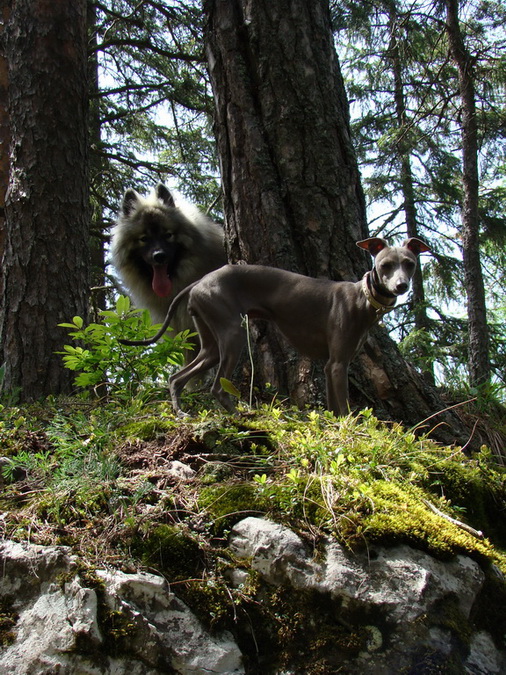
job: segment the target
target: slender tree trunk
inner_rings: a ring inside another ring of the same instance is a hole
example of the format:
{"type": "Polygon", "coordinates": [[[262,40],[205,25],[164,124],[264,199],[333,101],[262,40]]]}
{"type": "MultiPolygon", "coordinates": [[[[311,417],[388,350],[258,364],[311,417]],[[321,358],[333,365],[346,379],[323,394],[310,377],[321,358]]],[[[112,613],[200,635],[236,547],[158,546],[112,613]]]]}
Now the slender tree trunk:
{"type": "Polygon", "coordinates": [[[475,104],[474,71],[473,59],[466,48],[460,27],[459,14],[459,0],[446,0],[446,29],[452,58],[457,66],[461,99],[463,171],[462,240],[465,284],[467,295],[467,304],[469,339],[469,379],[472,386],[483,384],[490,381],[489,341],[483,276],[481,266],[479,238],[479,209],[478,131],[475,104]]]}
{"type": "MultiPolygon", "coordinates": [[[[399,134],[398,151],[400,162],[400,176],[407,235],[409,237],[419,237],[419,232],[410,153],[411,149],[406,137],[409,133],[409,122],[406,110],[402,63],[399,47],[400,38],[396,2],[389,2],[387,7],[389,18],[390,40],[388,52],[391,63],[394,82],[394,95],[396,115],[399,134]]],[[[412,282],[411,303],[413,309],[415,330],[426,330],[430,327],[426,309],[424,287],[421,267],[417,266],[412,282]]],[[[424,375],[431,384],[435,383],[434,368],[427,365],[424,375]]]]}
{"type": "MultiPolygon", "coordinates": [[[[314,276],[336,279],[358,280],[370,265],[354,242],[367,236],[365,208],[356,158],[350,136],[348,105],[334,47],[328,0],[205,0],[207,60],[216,103],[216,129],[225,201],[226,230],[231,259],[276,266],[314,276]]],[[[350,376],[351,399],[354,404],[373,407],[378,415],[415,423],[445,406],[417,373],[411,371],[384,330],[376,329],[352,366],[350,376]]],[[[296,403],[313,403],[310,384],[315,380],[321,393],[322,382],[297,354],[286,358],[287,351],[272,333],[260,345],[263,383],[275,379],[296,403]]],[[[438,428],[439,437],[449,441],[459,437],[458,420],[447,414],[448,426],[438,428]]]]}
{"type": "Polygon", "coordinates": [[[91,307],[94,321],[98,320],[98,312],[106,308],[107,301],[106,294],[106,261],[105,246],[106,240],[103,214],[104,210],[103,198],[101,189],[105,167],[102,150],[98,65],[96,46],[97,42],[96,31],[96,6],[89,1],[87,18],[88,24],[88,33],[91,37],[89,43],[91,53],[88,59],[88,77],[90,106],[89,115],[89,130],[91,151],[90,156],[90,194],[93,207],[90,214],[91,228],[90,234],[91,286],[91,307]]]}
{"type": "Polygon", "coordinates": [[[87,64],[86,0],[50,2],[46,0],[13,0],[10,21],[7,31],[6,52],[9,69],[9,108],[11,135],[11,171],[6,206],[6,238],[0,321],[0,342],[6,369],[3,387],[6,393],[18,393],[23,401],[70,391],[72,378],[57,353],[68,338],[65,330],[57,327],[58,322],[67,321],[77,314],[85,317],[87,308],[89,262],[88,257],[87,116],[87,64]]]}

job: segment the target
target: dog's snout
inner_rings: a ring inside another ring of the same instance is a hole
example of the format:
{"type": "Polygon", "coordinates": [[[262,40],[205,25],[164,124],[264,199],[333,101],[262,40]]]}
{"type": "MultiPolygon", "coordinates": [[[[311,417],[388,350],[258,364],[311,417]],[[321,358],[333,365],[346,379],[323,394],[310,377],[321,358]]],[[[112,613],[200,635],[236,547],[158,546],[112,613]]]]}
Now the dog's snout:
{"type": "Polygon", "coordinates": [[[154,264],[165,264],[167,261],[167,256],[165,252],[163,250],[159,249],[159,250],[154,251],[152,255],[152,259],[154,264]]]}
{"type": "Polygon", "coordinates": [[[401,295],[407,292],[409,288],[409,283],[408,283],[404,281],[401,281],[396,284],[396,290],[397,294],[401,295]]]}

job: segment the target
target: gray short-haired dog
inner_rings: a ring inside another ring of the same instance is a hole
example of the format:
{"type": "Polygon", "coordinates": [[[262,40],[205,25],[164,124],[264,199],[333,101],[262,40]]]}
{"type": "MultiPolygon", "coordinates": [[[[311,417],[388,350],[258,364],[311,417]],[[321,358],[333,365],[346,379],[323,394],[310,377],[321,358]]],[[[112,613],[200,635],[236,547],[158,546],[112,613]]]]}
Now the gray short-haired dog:
{"type": "Polygon", "coordinates": [[[384,239],[371,238],[356,243],[375,258],[375,267],[358,282],[335,281],[312,278],[276,268],[253,265],[227,265],[210,273],[177,295],[170,308],[162,328],[152,339],[141,341],[121,341],[125,344],[150,344],[158,340],[170,323],[179,302],[188,295],[188,308],[200,338],[200,351],[191,362],[170,378],[170,390],[174,409],[181,414],[180,395],[188,380],[218,365],[211,392],[226,409],[233,410],[233,402],[221,385],[221,379],[231,377],[245,342],[243,317],[267,319],[273,322],[298,352],[313,359],[326,359],[325,369],[328,409],[337,415],[345,415],[348,411],[348,366],[363,343],[369,329],[387,312],[394,308],[398,296],[407,292],[416,267],[418,255],[430,249],[423,241],[411,237],[399,247],[390,247],[384,239]]]}

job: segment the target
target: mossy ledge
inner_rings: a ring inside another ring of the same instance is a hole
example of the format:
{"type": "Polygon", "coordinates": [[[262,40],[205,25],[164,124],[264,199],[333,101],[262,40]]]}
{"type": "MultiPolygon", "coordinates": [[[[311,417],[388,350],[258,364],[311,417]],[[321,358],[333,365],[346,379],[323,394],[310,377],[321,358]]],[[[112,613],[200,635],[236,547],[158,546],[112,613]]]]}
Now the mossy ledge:
{"type": "MultiPolygon", "coordinates": [[[[506,574],[506,470],[487,447],[469,458],[456,447],[445,447],[398,424],[381,422],[368,410],[338,420],[324,411],[302,411],[270,405],[254,411],[243,409],[236,416],[208,410],[182,421],[174,418],[168,404],[156,402],[130,409],[55,402],[32,409],[5,408],[0,411],[0,438],[9,461],[3,465],[3,538],[48,545],[66,544],[90,570],[106,565],[128,572],[157,569],[210,630],[228,629],[235,635],[242,652],[253,660],[255,638],[273,646],[279,668],[289,663],[306,632],[305,661],[313,663],[311,673],[332,672],[324,657],[331,643],[336,664],[347,655],[357,655],[373,639],[379,617],[356,615],[336,620],[330,605],[317,630],[307,632],[314,596],[262,586],[246,561],[236,561],[226,546],[230,529],[245,516],[263,516],[293,528],[318,554],[320,541],[331,536],[353,553],[373,545],[406,543],[445,561],[460,553],[479,561],[487,580],[470,619],[488,631],[504,649],[506,614],[491,625],[485,606],[491,597],[506,597],[506,587],[498,569],[506,574]],[[229,580],[237,568],[245,575],[239,591],[229,580]],[[174,470],[174,463],[186,465],[189,472],[183,477],[174,470]],[[255,635],[246,626],[258,622],[255,635]]],[[[449,630],[464,650],[470,623],[462,620],[450,599],[424,620],[449,630]]],[[[15,618],[4,613],[4,640],[9,641],[15,618]]],[[[382,639],[388,639],[389,626],[381,626],[382,639]]]]}

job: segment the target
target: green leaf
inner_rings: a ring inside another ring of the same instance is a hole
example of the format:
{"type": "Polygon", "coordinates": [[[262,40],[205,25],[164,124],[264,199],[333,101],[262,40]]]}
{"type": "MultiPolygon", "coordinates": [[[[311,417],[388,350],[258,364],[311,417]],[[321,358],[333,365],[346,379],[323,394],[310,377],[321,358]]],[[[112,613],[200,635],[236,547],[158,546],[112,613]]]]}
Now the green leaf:
{"type": "Polygon", "coordinates": [[[116,302],[116,312],[120,315],[125,314],[129,311],[131,307],[131,303],[129,297],[121,295],[118,298],[116,302]]]}
{"type": "Polygon", "coordinates": [[[239,399],[241,395],[240,391],[239,391],[231,381],[226,378],[220,378],[220,384],[223,390],[229,394],[239,399]]]}

